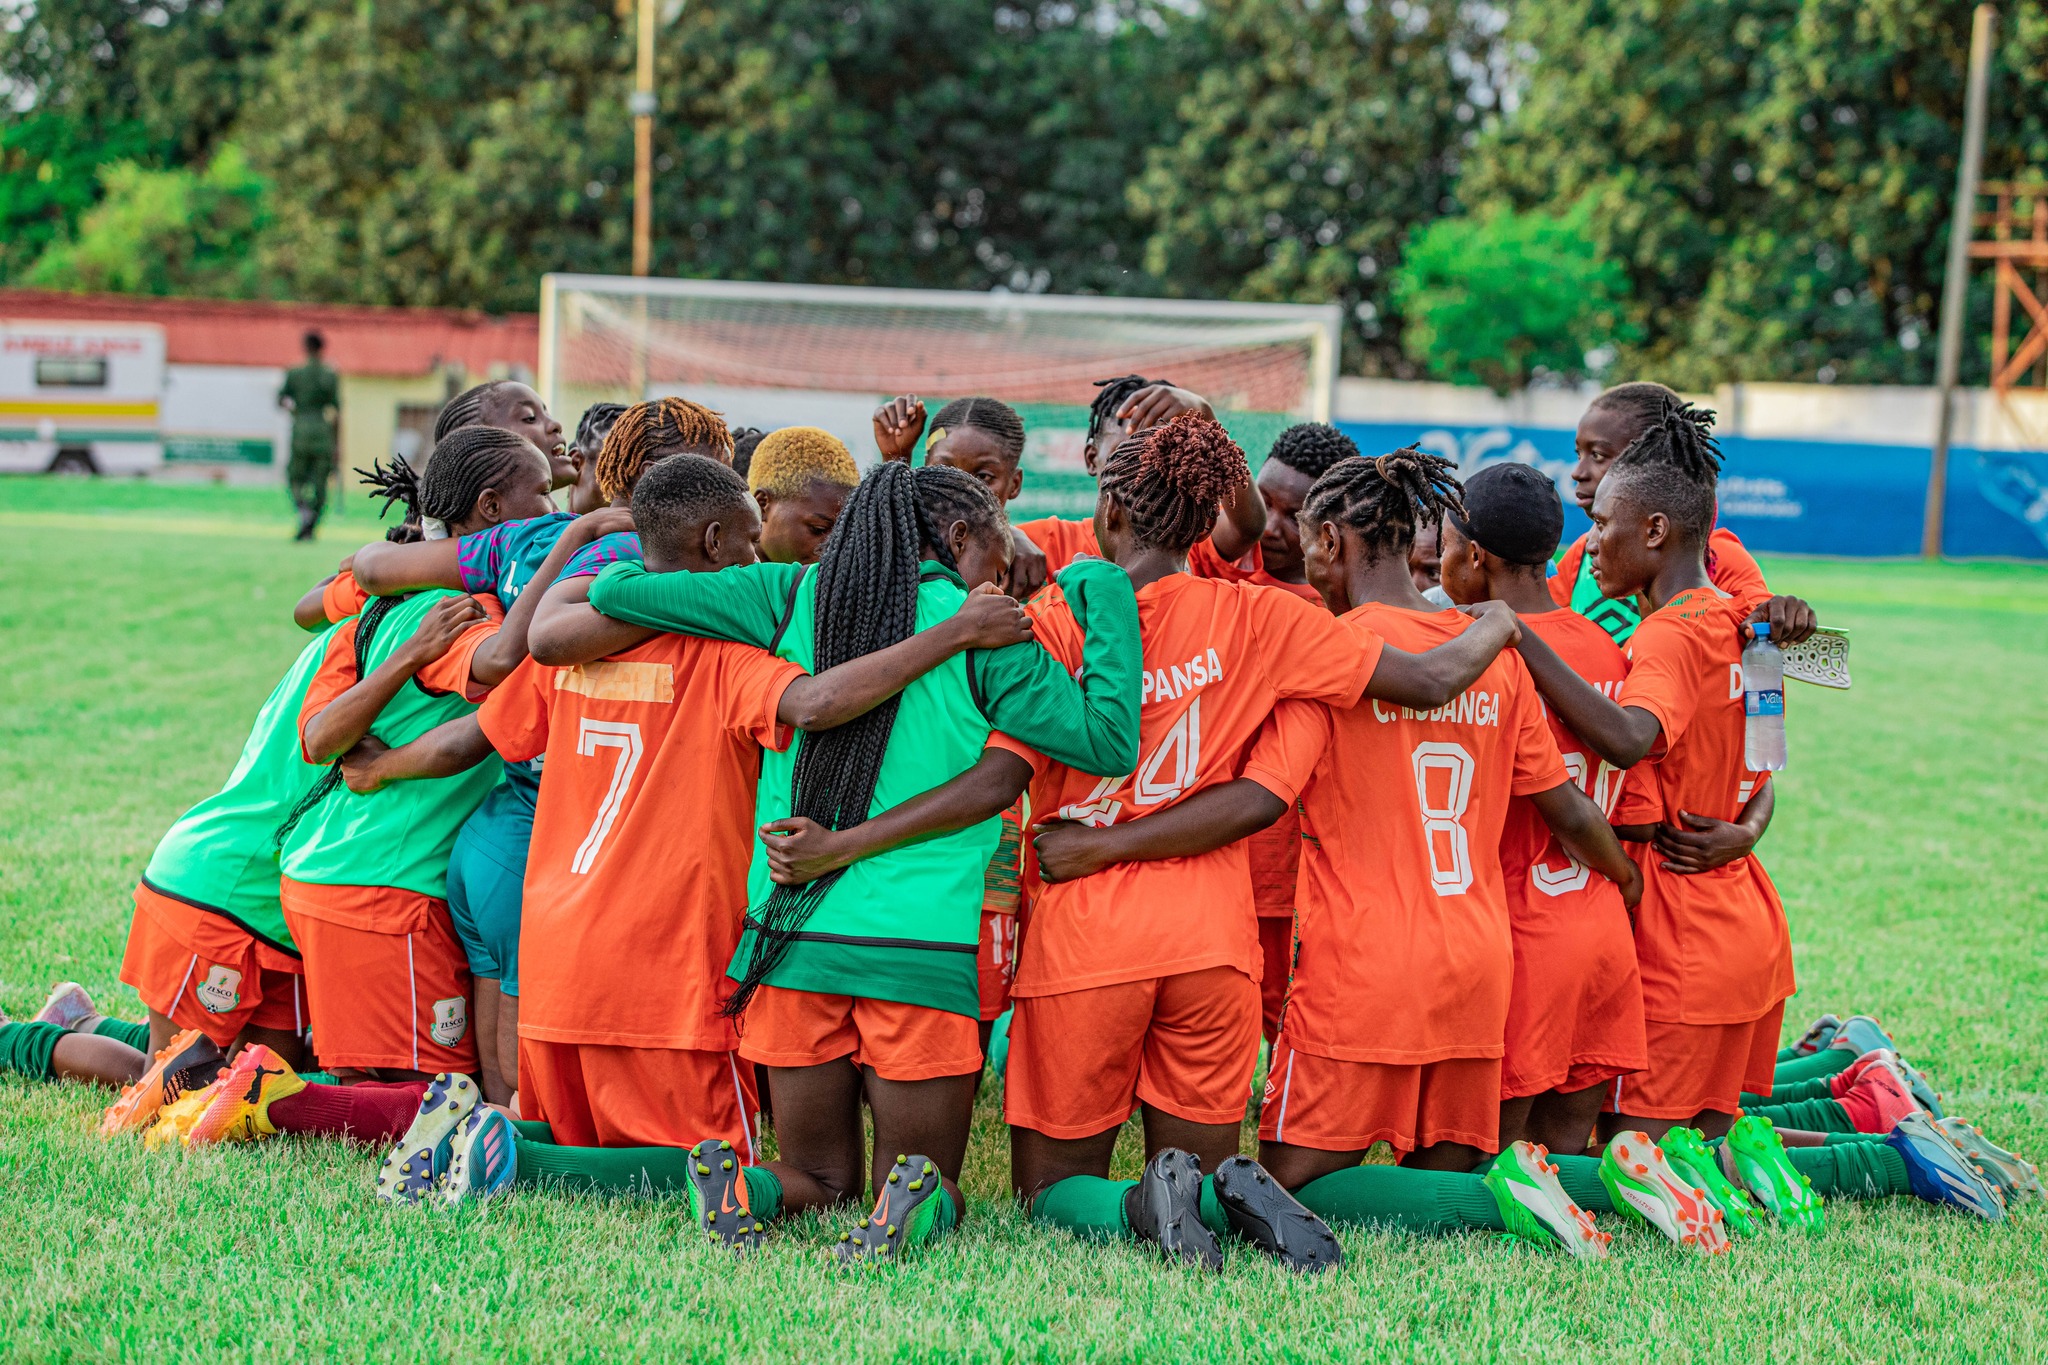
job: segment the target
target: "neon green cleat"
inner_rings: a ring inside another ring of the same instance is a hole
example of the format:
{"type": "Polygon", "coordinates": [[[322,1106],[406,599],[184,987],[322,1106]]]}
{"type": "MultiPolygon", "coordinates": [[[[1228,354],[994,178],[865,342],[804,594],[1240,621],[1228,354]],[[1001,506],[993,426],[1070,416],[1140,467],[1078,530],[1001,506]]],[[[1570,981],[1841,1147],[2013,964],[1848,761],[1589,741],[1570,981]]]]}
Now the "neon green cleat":
{"type": "Polygon", "coordinates": [[[1576,1258],[1590,1260],[1606,1258],[1612,1237],[1595,1226],[1592,1217],[1567,1196],[1556,1178],[1557,1167],[1548,1161],[1548,1151],[1544,1147],[1520,1140],[1498,1156],[1481,1179],[1494,1197],[1510,1235],[1540,1246],[1557,1248],[1576,1258]]]}
{"type": "Polygon", "coordinates": [[[1700,1131],[1684,1127],[1675,1127],[1667,1132],[1659,1144],[1667,1160],[1683,1179],[1706,1191],[1707,1198],[1724,1214],[1724,1228],[1731,1237],[1747,1237],[1762,1231],[1765,1223],[1764,1213],[1746,1191],[1729,1179],[1700,1131]]]}
{"type": "Polygon", "coordinates": [[[1725,1141],[1724,1150],[1733,1165],[1736,1178],[1779,1221],[1813,1234],[1824,1230],[1824,1216],[1821,1197],[1812,1191],[1810,1180],[1792,1165],[1770,1119],[1749,1115],[1737,1119],[1725,1141]]]}
{"type": "Polygon", "coordinates": [[[1708,1197],[1705,1190],[1673,1169],[1656,1143],[1639,1130],[1616,1134],[1605,1150],[1598,1173],[1617,1209],[1651,1225],[1675,1243],[1709,1254],[1725,1254],[1729,1247],[1724,1214],[1708,1197]]]}

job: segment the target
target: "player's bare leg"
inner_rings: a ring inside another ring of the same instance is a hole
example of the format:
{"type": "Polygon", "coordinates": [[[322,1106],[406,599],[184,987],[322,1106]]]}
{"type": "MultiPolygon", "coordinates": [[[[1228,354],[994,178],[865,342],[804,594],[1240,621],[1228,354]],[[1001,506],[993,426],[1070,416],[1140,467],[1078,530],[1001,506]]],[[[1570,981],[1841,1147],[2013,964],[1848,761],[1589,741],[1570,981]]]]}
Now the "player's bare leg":
{"type": "Polygon", "coordinates": [[[1488,1154],[1471,1145],[1452,1142],[1441,1142],[1420,1147],[1402,1156],[1399,1165],[1412,1169],[1457,1172],[1472,1172],[1485,1162],[1488,1154]]]}
{"type": "Polygon", "coordinates": [[[875,1147],[870,1170],[876,1198],[869,1215],[842,1237],[839,1252],[846,1259],[890,1259],[947,1234],[965,1215],[965,1202],[956,1182],[967,1144],[979,1072],[907,1082],[885,1080],[864,1067],[865,1090],[874,1119],[875,1147]]]}
{"type": "Polygon", "coordinates": [[[271,1049],[297,1072],[305,1070],[310,1059],[304,1037],[296,1032],[250,1025],[244,1027],[235,1040],[233,1051],[238,1052],[244,1046],[261,1045],[271,1049]]]}
{"type": "MultiPolygon", "coordinates": [[[[1553,1155],[1580,1155],[1585,1153],[1597,1127],[1601,1108],[1608,1086],[1600,1084],[1574,1092],[1551,1091],[1534,1097],[1524,1120],[1526,1131],[1519,1136],[1546,1148],[1553,1155]]],[[[1504,1149],[1512,1140],[1503,1126],[1501,1142],[1504,1149]]],[[[1503,1104],[1504,1121],[1507,1107],[1503,1104]]]]}
{"type": "Polygon", "coordinates": [[[472,981],[475,1015],[474,1024],[479,1066],[478,1079],[487,1100],[502,1105],[509,1099],[511,1088],[506,1081],[499,1053],[499,1015],[504,998],[498,981],[475,976],[472,981]]]}
{"type": "Polygon", "coordinates": [[[798,1213],[858,1200],[863,1192],[865,1143],[860,1111],[862,1076],[849,1059],[809,1067],[768,1068],[769,1088],[774,1097],[779,1160],[763,1163],[781,1180],[783,1212],[798,1213]]]}

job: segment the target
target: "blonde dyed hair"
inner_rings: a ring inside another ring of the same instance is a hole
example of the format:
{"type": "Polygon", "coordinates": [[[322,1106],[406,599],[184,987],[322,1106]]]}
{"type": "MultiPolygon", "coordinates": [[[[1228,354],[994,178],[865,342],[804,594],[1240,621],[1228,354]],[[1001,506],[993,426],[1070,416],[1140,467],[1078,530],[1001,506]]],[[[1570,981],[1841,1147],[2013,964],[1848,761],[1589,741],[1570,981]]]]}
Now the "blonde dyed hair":
{"type": "Polygon", "coordinates": [[[756,447],[748,471],[749,491],[765,490],[777,498],[799,497],[813,479],[848,489],[860,483],[859,470],[847,446],[832,434],[816,427],[788,427],[769,432],[756,447]]]}

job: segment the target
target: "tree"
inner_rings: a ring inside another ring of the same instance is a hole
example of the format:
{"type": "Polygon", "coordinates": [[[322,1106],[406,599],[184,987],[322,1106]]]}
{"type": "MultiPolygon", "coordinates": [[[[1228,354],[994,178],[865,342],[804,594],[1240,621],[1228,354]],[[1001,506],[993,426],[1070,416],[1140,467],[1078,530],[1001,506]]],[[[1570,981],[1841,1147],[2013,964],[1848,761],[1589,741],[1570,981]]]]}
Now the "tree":
{"type": "Polygon", "coordinates": [[[233,144],[223,144],[202,173],[188,169],[152,170],[131,161],[116,162],[101,171],[105,197],[82,215],[75,237],[50,244],[27,272],[23,281],[31,286],[64,290],[214,297],[253,297],[265,293],[255,248],[267,222],[266,187],[233,144]]]}
{"type": "Polygon", "coordinates": [[[1623,316],[1628,280],[1619,262],[1600,257],[1587,239],[1587,210],[1581,208],[1561,217],[1496,209],[1471,217],[1441,219],[1410,237],[1402,263],[1392,279],[1392,295],[1404,319],[1403,342],[1409,354],[1435,377],[1457,383],[1484,384],[1503,394],[1543,379],[1578,381],[1589,374],[1588,353],[1634,337],[1623,316]]]}

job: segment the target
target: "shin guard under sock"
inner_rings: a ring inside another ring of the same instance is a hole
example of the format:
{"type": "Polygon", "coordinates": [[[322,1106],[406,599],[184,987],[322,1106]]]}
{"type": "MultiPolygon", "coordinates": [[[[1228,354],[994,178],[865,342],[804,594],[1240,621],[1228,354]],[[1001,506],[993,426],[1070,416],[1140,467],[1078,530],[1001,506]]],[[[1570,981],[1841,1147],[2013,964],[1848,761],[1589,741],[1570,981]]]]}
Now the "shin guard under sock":
{"type": "Polygon", "coordinates": [[[1600,1159],[1586,1156],[1564,1156],[1552,1154],[1551,1161],[1559,1168],[1557,1177],[1562,1188],[1579,1207],[1589,1213],[1612,1213],[1616,1211],[1609,1192],[1598,1177],[1600,1159]]]}
{"type": "Polygon", "coordinates": [[[1378,1224],[1415,1232],[1502,1231],[1506,1229],[1494,1197],[1477,1174],[1419,1170],[1387,1165],[1358,1165],[1326,1175],[1294,1191],[1295,1197],[1312,1212],[1327,1221],[1361,1225],[1378,1224]]]}
{"type": "Polygon", "coordinates": [[[145,1022],[136,1023],[102,1016],[90,1031],[93,1035],[112,1038],[146,1054],[149,1052],[149,1025],[145,1022]]]}
{"type": "Polygon", "coordinates": [[[1059,1181],[1041,1191],[1031,1204],[1030,1216],[1089,1238],[1125,1240],[1133,1236],[1126,1211],[1128,1194],[1137,1187],[1137,1181],[1116,1181],[1090,1176],[1073,1176],[1059,1181]]]}
{"type": "Polygon", "coordinates": [[[1846,1069],[1857,1059],[1857,1055],[1847,1049],[1835,1049],[1829,1048],[1809,1056],[1778,1064],[1774,1070],[1773,1087],[1800,1081],[1828,1077],[1846,1069]]]}
{"type": "Polygon", "coordinates": [[[1810,1181],[1813,1191],[1825,1197],[1862,1199],[1909,1195],[1912,1191],[1905,1160],[1895,1149],[1883,1141],[1857,1141],[1819,1147],[1786,1148],[1789,1163],[1810,1181]]]}
{"type": "Polygon", "coordinates": [[[1833,1098],[1832,1077],[1817,1077],[1807,1080],[1775,1083],[1767,1094],[1742,1093],[1740,1099],[1745,1111],[1758,1106],[1790,1103],[1809,1100],[1833,1098]]]}
{"type": "Polygon", "coordinates": [[[270,1124],[280,1133],[333,1136],[373,1144],[389,1144],[403,1135],[410,1126],[429,1085],[423,1082],[369,1083],[353,1086],[307,1085],[297,1093],[272,1101],[267,1111],[270,1124]]]}
{"type": "Polygon", "coordinates": [[[52,1079],[52,1061],[55,1048],[67,1031],[57,1024],[31,1021],[0,1023],[0,1070],[10,1071],[29,1079],[38,1081],[52,1079]]]}
{"type": "Polygon", "coordinates": [[[515,1130],[518,1185],[548,1184],[572,1193],[585,1192],[647,1195],[682,1194],[687,1188],[687,1166],[691,1158],[688,1149],[661,1147],[625,1148],[572,1147],[527,1137],[515,1130]]]}
{"type": "Polygon", "coordinates": [[[1813,1099],[1756,1107],[1744,1106],[1745,1115],[1767,1118],[1777,1128],[1820,1133],[1840,1133],[1858,1131],[1846,1108],[1833,1099],[1813,1099]]]}

